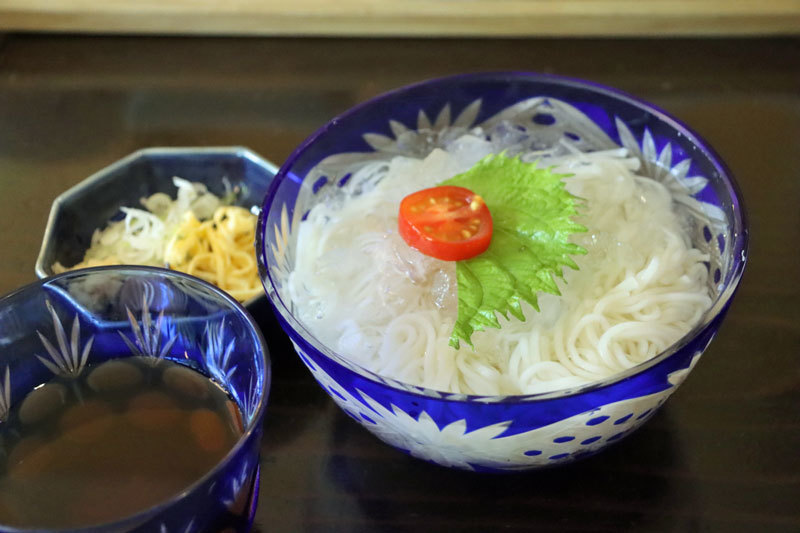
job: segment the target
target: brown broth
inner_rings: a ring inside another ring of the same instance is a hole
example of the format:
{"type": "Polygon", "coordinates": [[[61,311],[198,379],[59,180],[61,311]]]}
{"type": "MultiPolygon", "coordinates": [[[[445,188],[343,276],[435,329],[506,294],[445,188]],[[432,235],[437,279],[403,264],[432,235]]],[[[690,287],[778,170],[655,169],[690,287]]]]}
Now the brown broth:
{"type": "Polygon", "coordinates": [[[220,387],[199,372],[171,361],[134,357],[86,367],[78,378],[58,377],[34,390],[11,410],[7,422],[0,424],[0,524],[29,528],[73,528],[110,522],[136,513],[174,496],[200,478],[222,459],[237,441],[243,431],[241,416],[235,404],[220,387]]]}

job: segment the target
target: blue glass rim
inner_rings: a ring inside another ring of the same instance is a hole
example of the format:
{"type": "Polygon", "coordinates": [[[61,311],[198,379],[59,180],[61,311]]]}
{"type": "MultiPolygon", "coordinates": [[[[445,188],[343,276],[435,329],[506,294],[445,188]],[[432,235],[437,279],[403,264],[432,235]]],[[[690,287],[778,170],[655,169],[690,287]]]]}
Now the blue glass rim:
{"type": "Polygon", "coordinates": [[[496,403],[525,403],[564,398],[599,390],[634,377],[661,363],[682,350],[694,339],[702,335],[713,326],[714,319],[726,310],[738,287],[746,266],[749,243],[749,225],[740,188],[728,166],[706,140],[686,124],[661,108],[621,90],[595,82],[566,76],[522,71],[497,71],[468,73],[429,79],[410,84],[382,93],[354,106],[333,118],[300,143],[281,166],[266,194],[259,217],[255,243],[259,273],[270,304],[292,331],[325,357],[373,381],[425,398],[434,398],[457,402],[496,403]],[[442,398],[447,392],[414,385],[378,374],[352,361],[324,345],[307,327],[294,316],[279,295],[267,262],[266,219],[275,200],[278,189],[295,163],[307,149],[339,123],[380,101],[398,96],[402,93],[461,81],[469,83],[475,82],[502,81],[510,83],[527,81],[577,89],[606,96],[647,112],[668,125],[698,148],[717,170],[722,182],[729,190],[734,217],[730,222],[733,241],[728,247],[732,260],[731,272],[726,276],[729,280],[725,287],[702,316],[698,324],[667,349],[644,362],[607,378],[576,387],[524,395],[464,395],[463,399],[442,398]],[[413,386],[416,392],[409,390],[409,385],[413,386]]]}
{"type": "MultiPolygon", "coordinates": [[[[35,281],[0,296],[0,310],[12,298],[22,293],[40,288],[57,280],[103,272],[115,272],[122,273],[129,271],[174,278],[179,278],[209,290],[229,304],[236,311],[239,318],[245,321],[258,346],[265,374],[263,379],[260,398],[251,421],[235,444],[221,460],[201,477],[178,493],[155,505],[135,513],[110,522],[78,528],[50,530],[62,533],[76,533],[114,530],[145,521],[150,517],[157,515],[174,505],[212,478],[218,475],[227,464],[231,462],[261,426],[271,385],[271,364],[267,345],[259,327],[244,307],[232,297],[209,282],[182,272],[157,267],[134,265],[112,265],[85,268],[66,272],[35,281]]],[[[0,529],[10,532],[31,533],[42,529],[17,528],[0,524],[0,529]]]]}

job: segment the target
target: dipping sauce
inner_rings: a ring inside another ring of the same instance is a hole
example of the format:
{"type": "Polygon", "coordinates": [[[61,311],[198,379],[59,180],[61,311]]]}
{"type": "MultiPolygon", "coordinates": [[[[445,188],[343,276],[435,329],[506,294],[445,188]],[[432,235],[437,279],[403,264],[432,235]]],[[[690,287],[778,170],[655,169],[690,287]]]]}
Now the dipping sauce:
{"type": "Polygon", "coordinates": [[[242,418],[236,405],[220,387],[198,371],[171,361],[140,357],[130,357],[87,366],[78,378],[59,377],[35,389],[13,407],[6,423],[0,424],[0,523],[23,528],[71,528],[101,524],[129,516],[170,498],[198,480],[224,457],[243,433],[242,418]]]}

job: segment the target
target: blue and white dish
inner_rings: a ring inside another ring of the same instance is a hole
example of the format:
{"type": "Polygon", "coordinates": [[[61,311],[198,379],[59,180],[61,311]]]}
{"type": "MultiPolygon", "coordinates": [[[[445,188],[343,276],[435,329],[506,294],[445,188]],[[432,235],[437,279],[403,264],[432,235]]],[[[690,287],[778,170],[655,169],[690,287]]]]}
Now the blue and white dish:
{"type": "MultiPolygon", "coordinates": [[[[148,267],[98,267],[67,272],[24,287],[0,299],[0,425],[4,422],[11,408],[36,387],[51,380],[56,375],[77,376],[89,365],[98,365],[112,359],[136,356],[171,359],[199,370],[221,385],[239,407],[245,430],[230,452],[199,480],[160,504],[112,523],[85,529],[81,531],[157,531],[166,532],[203,531],[249,531],[255,511],[255,503],[242,506],[257,488],[259,450],[271,377],[269,354],[258,327],[242,306],[222,291],[201,280],[178,272],[148,267]]],[[[19,531],[0,524],[0,532],[19,531]]],[[[87,447],[86,460],[91,461],[91,449],[87,447]]]]}
{"type": "Polygon", "coordinates": [[[616,90],[580,80],[527,73],[488,73],[442,78],[405,87],[377,97],[333,119],[300,145],[278,172],[262,207],[256,246],[263,284],[277,317],[306,366],[329,395],[349,416],[387,443],[411,455],[444,466],[483,471],[516,471],[564,464],[595,453],[630,434],[654,414],[685,379],[711,341],[725,315],[743,272],[747,255],[748,230],[737,185],[726,166],[705,141],[685,125],[656,107],[616,90]],[[374,374],[321,343],[296,317],[285,286],[293,265],[298,223],[315,203],[332,198],[363,161],[387,161],[397,155],[423,156],[479,125],[484,131],[502,121],[508,122],[509,134],[529,136],[538,148],[549,148],[564,139],[585,151],[624,147],[641,162],[645,173],[671,189],[679,210],[693,221],[693,245],[707,253],[712,305],[690,332],[661,354],[613,377],[574,389],[523,396],[466,396],[417,387],[374,374]]]}

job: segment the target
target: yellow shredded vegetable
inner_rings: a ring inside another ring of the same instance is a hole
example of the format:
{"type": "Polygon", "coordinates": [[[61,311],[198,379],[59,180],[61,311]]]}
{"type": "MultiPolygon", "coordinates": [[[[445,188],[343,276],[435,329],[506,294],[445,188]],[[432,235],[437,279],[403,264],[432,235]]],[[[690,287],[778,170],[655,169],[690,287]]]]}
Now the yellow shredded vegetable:
{"type": "Polygon", "coordinates": [[[173,200],[163,193],[158,193],[140,201],[146,209],[122,208],[125,218],[94,232],[91,246],[80,263],[68,268],[57,262],[52,266],[55,273],[100,265],[137,264],[164,266],[196,276],[219,287],[242,303],[261,293],[254,248],[255,232],[257,217],[242,207],[223,205],[220,199],[207,191],[205,186],[177,178],[172,178],[178,189],[177,199],[173,200]]]}
{"type": "Polygon", "coordinates": [[[232,206],[218,207],[212,218],[202,223],[191,212],[187,212],[173,237],[165,248],[165,260],[170,267],[201,278],[214,284],[241,301],[252,298],[261,292],[257,274],[257,266],[254,254],[255,217],[244,208],[232,206]]]}

